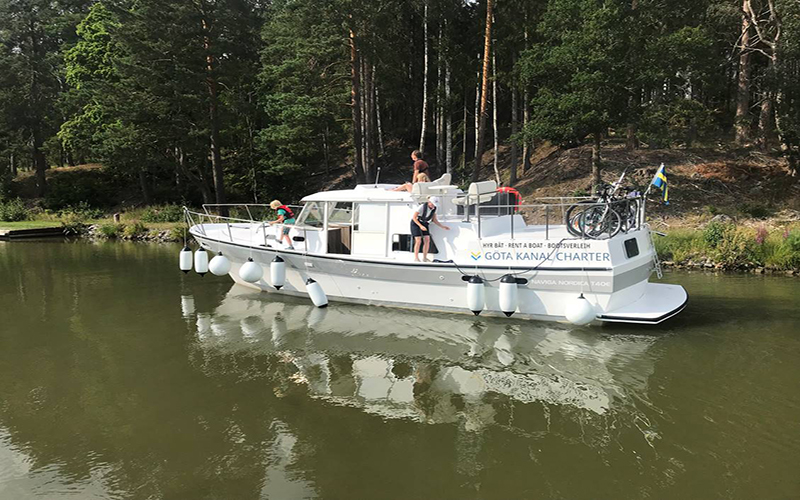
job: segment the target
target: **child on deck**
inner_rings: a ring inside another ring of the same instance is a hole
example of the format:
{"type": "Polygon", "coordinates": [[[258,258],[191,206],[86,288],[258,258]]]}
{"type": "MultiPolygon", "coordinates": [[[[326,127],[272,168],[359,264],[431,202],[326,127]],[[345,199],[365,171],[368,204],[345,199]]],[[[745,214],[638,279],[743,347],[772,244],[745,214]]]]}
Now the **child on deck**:
{"type": "Polygon", "coordinates": [[[270,208],[276,211],[278,216],[277,220],[269,222],[270,225],[277,224],[283,224],[281,240],[285,240],[286,244],[288,245],[288,249],[294,250],[289,234],[290,229],[289,225],[294,224],[296,220],[292,211],[288,206],[284,205],[278,200],[273,200],[270,204],[270,208]]]}

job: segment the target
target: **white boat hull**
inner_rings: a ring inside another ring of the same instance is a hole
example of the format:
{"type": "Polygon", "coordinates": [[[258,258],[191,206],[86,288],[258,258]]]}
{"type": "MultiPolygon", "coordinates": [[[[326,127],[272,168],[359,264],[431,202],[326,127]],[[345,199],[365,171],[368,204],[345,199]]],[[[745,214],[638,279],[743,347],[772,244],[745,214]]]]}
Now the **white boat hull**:
{"type": "Polygon", "coordinates": [[[485,281],[485,305],[481,315],[505,316],[500,309],[499,282],[503,275],[516,272],[527,282],[518,285],[518,307],[512,315],[516,318],[566,322],[565,307],[581,293],[593,305],[599,321],[656,324],[677,314],[685,307],[687,299],[686,291],[681,286],[647,283],[653,267],[647,255],[623,269],[592,269],[573,267],[539,269],[534,272],[487,266],[460,267],[450,263],[385,262],[363,258],[306,254],[258,245],[248,245],[212,238],[193,228],[192,233],[204,248],[216,253],[220,251],[230,259],[232,266],[229,274],[236,283],[267,292],[307,297],[306,281],[310,278],[319,283],[330,301],[472,314],[467,305],[467,284],[463,277],[478,273],[485,281]],[[269,265],[277,254],[286,261],[286,283],[278,290],[269,283],[269,265]],[[239,275],[239,269],[250,257],[265,269],[264,277],[254,283],[245,282],[239,275]]]}

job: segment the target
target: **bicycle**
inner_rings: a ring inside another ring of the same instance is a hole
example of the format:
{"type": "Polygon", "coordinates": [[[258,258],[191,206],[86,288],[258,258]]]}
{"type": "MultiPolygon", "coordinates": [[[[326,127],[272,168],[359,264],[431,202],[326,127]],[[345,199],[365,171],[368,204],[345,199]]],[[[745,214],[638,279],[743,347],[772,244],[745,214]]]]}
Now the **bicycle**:
{"type": "Polygon", "coordinates": [[[568,231],[571,235],[584,238],[598,239],[605,235],[610,238],[621,232],[627,232],[638,227],[639,206],[641,193],[631,188],[623,188],[625,192],[621,197],[617,193],[625,176],[624,171],[616,183],[603,185],[597,199],[583,201],[569,207],[565,215],[565,223],[568,231]]]}

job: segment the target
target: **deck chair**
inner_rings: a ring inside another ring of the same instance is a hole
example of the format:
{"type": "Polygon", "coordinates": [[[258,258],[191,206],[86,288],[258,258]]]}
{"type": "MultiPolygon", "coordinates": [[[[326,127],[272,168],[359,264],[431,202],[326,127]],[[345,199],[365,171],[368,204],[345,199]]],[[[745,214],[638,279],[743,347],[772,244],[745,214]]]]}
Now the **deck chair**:
{"type": "Polygon", "coordinates": [[[453,200],[453,203],[459,206],[475,205],[491,201],[496,195],[497,184],[493,180],[470,184],[467,192],[467,196],[460,197],[453,200]]]}

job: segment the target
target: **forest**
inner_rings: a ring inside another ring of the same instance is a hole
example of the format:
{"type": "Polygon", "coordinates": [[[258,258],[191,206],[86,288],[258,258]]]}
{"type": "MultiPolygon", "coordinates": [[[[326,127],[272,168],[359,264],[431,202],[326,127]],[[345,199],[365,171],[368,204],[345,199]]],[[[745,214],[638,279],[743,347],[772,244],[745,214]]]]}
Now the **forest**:
{"type": "Polygon", "coordinates": [[[409,176],[411,149],[421,149],[436,174],[451,172],[460,184],[491,175],[511,185],[533,168],[532,153],[543,142],[565,148],[591,144],[591,160],[585,166],[599,184],[604,144],[612,137],[628,148],[674,148],[721,142],[779,157],[794,179],[800,167],[800,2],[793,0],[369,0],[0,0],[0,185],[7,198],[13,178],[30,172],[35,198],[51,209],[81,202],[110,207],[134,191],[140,203],[185,203],[266,202],[275,197],[296,201],[313,185],[344,178],[351,183],[409,176]],[[48,168],[88,164],[103,165],[83,186],[48,186],[48,168]]]}

